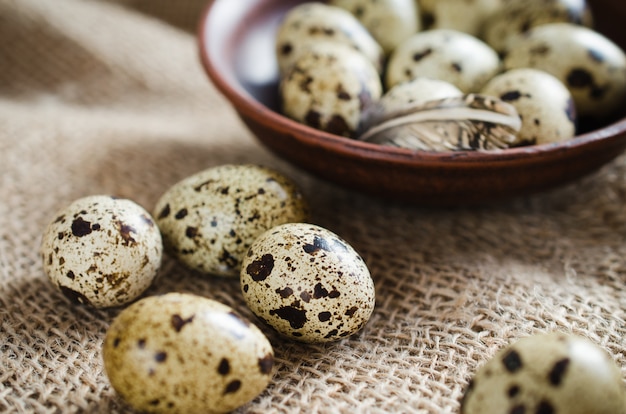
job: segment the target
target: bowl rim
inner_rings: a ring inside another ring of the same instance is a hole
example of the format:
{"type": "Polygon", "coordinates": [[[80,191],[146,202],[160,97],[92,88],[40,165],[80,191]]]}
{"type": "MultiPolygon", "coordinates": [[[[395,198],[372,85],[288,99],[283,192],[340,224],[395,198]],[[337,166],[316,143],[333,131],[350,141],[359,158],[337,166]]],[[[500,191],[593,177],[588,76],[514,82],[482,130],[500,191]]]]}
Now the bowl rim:
{"type": "Polygon", "coordinates": [[[563,156],[569,151],[582,151],[602,141],[614,139],[619,139],[619,135],[626,130],[626,116],[611,123],[602,128],[585,133],[563,141],[498,150],[480,151],[441,151],[433,152],[412,150],[404,148],[380,145],[332,134],[295,121],[269,108],[246,91],[243,85],[231,85],[218,66],[213,63],[212,51],[207,41],[209,28],[209,22],[215,3],[221,0],[210,0],[201,14],[197,29],[197,37],[201,62],[207,74],[214,85],[228,100],[240,117],[249,118],[256,123],[266,125],[271,124],[273,128],[308,146],[321,147],[327,151],[350,157],[364,158],[397,164],[443,166],[450,167],[455,166],[462,167],[469,164],[500,163],[512,164],[521,163],[528,164],[534,161],[541,163],[544,158],[551,158],[556,152],[563,156]]]}

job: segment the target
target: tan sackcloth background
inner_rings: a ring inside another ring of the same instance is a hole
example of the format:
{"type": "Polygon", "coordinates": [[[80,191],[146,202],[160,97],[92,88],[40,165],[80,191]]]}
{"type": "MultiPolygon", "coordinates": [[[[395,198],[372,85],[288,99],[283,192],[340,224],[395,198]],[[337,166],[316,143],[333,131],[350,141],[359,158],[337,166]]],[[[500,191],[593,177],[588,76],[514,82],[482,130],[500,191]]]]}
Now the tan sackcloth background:
{"type": "MultiPolygon", "coordinates": [[[[543,194],[476,208],[430,209],[399,205],[355,194],[312,177],[282,161],[259,145],[203,74],[194,33],[203,0],[0,0],[0,413],[124,413],[130,411],[111,389],[101,363],[101,343],[107,327],[119,310],[96,310],[69,304],[44,276],[38,253],[41,233],[56,211],[77,198],[93,194],[112,194],[133,199],[149,210],[169,185],[202,169],[226,163],[250,162],[274,167],[295,179],[312,204],[315,222],[341,235],[360,252],[369,266],[377,287],[377,307],[370,322],[360,334],[337,343],[312,346],[285,341],[264,327],[277,353],[275,377],[267,390],[240,411],[259,413],[387,413],[457,413],[462,392],[473,372],[503,346],[528,334],[554,330],[577,333],[604,347],[621,366],[625,366],[626,235],[626,159],[622,156],[596,173],[570,185],[543,194]]],[[[193,292],[220,300],[250,318],[235,281],[202,278],[167,258],[159,279],[147,294],[175,291],[193,292]]]]}

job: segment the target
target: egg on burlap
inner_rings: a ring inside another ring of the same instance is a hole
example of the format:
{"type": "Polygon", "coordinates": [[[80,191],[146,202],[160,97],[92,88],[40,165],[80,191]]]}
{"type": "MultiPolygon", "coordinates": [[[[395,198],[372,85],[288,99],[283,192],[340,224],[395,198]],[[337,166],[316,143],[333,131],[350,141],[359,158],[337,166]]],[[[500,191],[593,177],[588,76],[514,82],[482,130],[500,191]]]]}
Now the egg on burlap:
{"type": "Polygon", "coordinates": [[[136,410],[143,412],[192,414],[229,412],[251,401],[265,389],[271,380],[274,355],[271,344],[260,330],[228,306],[214,300],[191,294],[181,293],[169,293],[164,295],[147,297],[127,307],[115,318],[107,331],[103,346],[103,360],[106,373],[112,386],[121,397],[136,410]]]}
{"type": "Polygon", "coordinates": [[[367,266],[357,252],[345,241],[331,231],[315,225],[303,223],[289,223],[267,231],[257,239],[251,247],[242,264],[240,281],[243,296],[249,308],[263,321],[288,338],[304,342],[315,343],[338,340],[350,336],[363,328],[373,312],[375,301],[374,285],[367,266]]]}
{"type": "Polygon", "coordinates": [[[163,249],[161,235],[157,226],[149,213],[133,201],[104,195],[93,195],[78,199],[57,213],[54,220],[48,225],[43,234],[40,250],[44,271],[52,282],[72,301],[89,305],[99,308],[119,306],[131,302],[141,295],[152,283],[156,277],[161,263],[163,249]]]}
{"type": "Polygon", "coordinates": [[[308,206],[302,194],[293,181],[284,175],[272,169],[252,164],[227,164],[210,168],[188,177],[170,187],[158,200],[154,209],[154,216],[163,236],[166,251],[186,266],[204,274],[228,277],[238,277],[242,258],[256,237],[271,227],[288,222],[298,222],[308,219],[308,206]]]}
{"type": "Polygon", "coordinates": [[[526,337],[501,350],[489,361],[478,370],[468,386],[461,402],[461,414],[500,414],[504,413],[569,414],[614,414],[626,412],[626,399],[621,372],[610,357],[603,349],[586,339],[577,336],[560,333],[547,333],[526,337]]]}

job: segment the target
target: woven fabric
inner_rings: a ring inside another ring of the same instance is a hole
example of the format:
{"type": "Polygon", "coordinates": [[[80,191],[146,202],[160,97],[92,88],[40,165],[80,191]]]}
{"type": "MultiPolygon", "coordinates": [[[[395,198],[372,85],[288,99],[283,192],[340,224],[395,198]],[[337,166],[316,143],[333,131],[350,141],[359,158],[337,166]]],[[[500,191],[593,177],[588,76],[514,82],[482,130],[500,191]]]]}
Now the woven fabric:
{"type": "MultiPolygon", "coordinates": [[[[203,0],[55,0],[0,0],[0,359],[0,413],[131,413],[111,387],[102,366],[101,349],[105,331],[120,309],[98,310],[70,304],[45,276],[38,252],[42,231],[58,209],[85,195],[110,194],[130,198],[149,210],[168,186],[202,169],[228,163],[253,163],[273,167],[297,181],[312,206],[313,221],[347,239],[368,263],[377,291],[376,308],[367,326],[352,338],[322,345],[306,345],[285,340],[263,326],[276,351],[276,370],[269,388],[240,411],[255,413],[383,413],[387,412],[458,413],[459,400],[472,374],[500,348],[528,334],[557,330],[585,336],[606,349],[620,366],[626,366],[625,344],[626,274],[626,159],[622,155],[596,173],[550,192],[475,208],[427,209],[368,198],[316,179],[273,155],[257,142],[206,77],[199,62],[195,31],[203,0]]],[[[173,291],[191,292],[222,301],[254,321],[241,296],[236,281],[201,277],[166,256],[160,276],[147,295],[173,291]]]]}

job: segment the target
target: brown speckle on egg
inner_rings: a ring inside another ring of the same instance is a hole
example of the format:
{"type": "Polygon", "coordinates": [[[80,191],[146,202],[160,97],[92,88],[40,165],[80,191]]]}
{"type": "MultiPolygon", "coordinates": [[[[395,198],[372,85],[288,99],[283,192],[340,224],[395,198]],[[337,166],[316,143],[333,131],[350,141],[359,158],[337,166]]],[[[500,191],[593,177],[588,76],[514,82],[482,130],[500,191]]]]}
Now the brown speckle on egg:
{"type": "Polygon", "coordinates": [[[229,360],[226,358],[222,358],[219,364],[218,369],[218,373],[223,376],[225,376],[229,374],[231,370],[229,360]]]}
{"type": "Polygon", "coordinates": [[[517,353],[514,349],[510,351],[503,357],[502,362],[507,371],[513,373],[522,368],[523,366],[522,361],[518,352],[517,353]]]}
{"type": "Polygon", "coordinates": [[[253,281],[257,282],[265,280],[271,273],[274,266],[274,257],[270,254],[265,254],[257,260],[252,261],[251,263],[246,266],[246,273],[251,277],[253,281]]]}
{"type": "Polygon", "coordinates": [[[570,358],[563,358],[555,363],[552,369],[549,374],[549,378],[550,382],[553,386],[559,386],[562,382],[565,375],[568,367],[570,363],[570,358]]]}
{"type": "Polygon", "coordinates": [[[225,388],[224,393],[224,394],[228,394],[237,392],[241,387],[242,384],[240,380],[234,380],[230,382],[229,382],[225,388]]]}
{"type": "Polygon", "coordinates": [[[270,373],[272,369],[274,363],[274,359],[272,354],[267,354],[258,360],[259,369],[261,373],[266,375],[270,373]]]}
{"type": "Polygon", "coordinates": [[[172,317],[171,321],[172,325],[176,332],[180,332],[185,325],[192,322],[193,320],[195,315],[192,315],[187,318],[183,319],[180,315],[176,314],[175,313],[172,317]]]}
{"type": "Polygon", "coordinates": [[[83,237],[91,233],[92,229],[91,228],[91,222],[85,221],[82,217],[78,217],[73,221],[71,226],[72,234],[77,237],[83,237]]]}
{"type": "Polygon", "coordinates": [[[433,49],[432,48],[428,48],[422,51],[418,52],[417,52],[413,54],[413,61],[417,62],[421,61],[424,58],[428,56],[433,53],[433,49]]]}
{"type": "Polygon", "coordinates": [[[170,208],[169,204],[166,204],[161,210],[159,214],[158,213],[158,218],[161,219],[166,218],[170,213],[170,208]]]}
{"type": "Polygon", "coordinates": [[[570,87],[575,88],[585,88],[590,86],[594,84],[593,75],[584,69],[578,68],[573,68],[567,76],[567,83],[570,87]]]}
{"type": "Polygon", "coordinates": [[[162,352],[157,352],[154,356],[154,360],[158,363],[162,363],[166,361],[167,357],[167,354],[168,353],[160,351],[162,352]]]}
{"type": "Polygon", "coordinates": [[[308,320],[306,316],[306,310],[298,309],[292,306],[283,306],[276,309],[269,310],[269,315],[276,316],[288,322],[291,328],[295,329],[299,329],[303,327],[308,320]]]}

